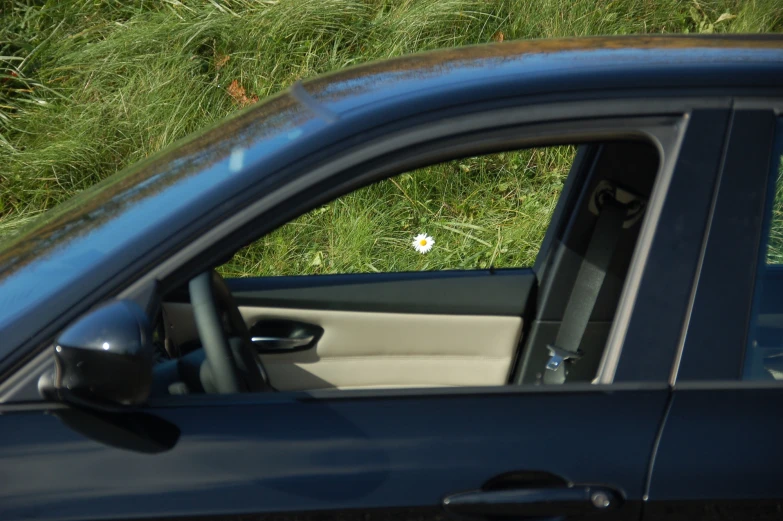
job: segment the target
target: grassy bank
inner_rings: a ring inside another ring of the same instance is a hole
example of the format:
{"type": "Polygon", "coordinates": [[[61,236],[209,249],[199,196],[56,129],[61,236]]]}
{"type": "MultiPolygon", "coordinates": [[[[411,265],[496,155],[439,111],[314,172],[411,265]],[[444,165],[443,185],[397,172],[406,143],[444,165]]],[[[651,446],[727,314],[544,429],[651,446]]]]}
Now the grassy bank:
{"type": "MultiPolygon", "coordinates": [[[[370,0],[163,0],[157,1],[91,0],[0,0],[0,235],[11,233],[23,222],[86,187],[246,105],[282,89],[299,79],[359,63],[430,49],[511,39],[610,34],[708,32],[766,32],[783,30],[783,7],[778,0],[613,0],[398,1],[370,0]]],[[[457,164],[417,173],[410,186],[385,184],[370,196],[357,194],[277,233],[235,259],[229,270],[235,274],[272,273],[295,266],[299,273],[433,268],[434,256],[408,258],[395,248],[425,225],[446,235],[438,244],[452,267],[529,263],[547,217],[540,217],[541,208],[549,208],[554,188],[568,165],[567,152],[543,152],[534,175],[522,178],[518,164],[529,162],[532,153],[509,154],[467,165],[478,176],[490,176],[496,189],[475,193],[470,203],[483,211],[446,211],[440,203],[461,199],[477,180],[448,184],[450,192],[413,202],[402,193],[415,186],[429,187],[457,164]],[[360,238],[381,220],[388,241],[369,243],[360,238]],[[458,233],[444,229],[443,225],[478,238],[458,244],[458,233]],[[399,210],[401,199],[412,208],[399,210]]]]}

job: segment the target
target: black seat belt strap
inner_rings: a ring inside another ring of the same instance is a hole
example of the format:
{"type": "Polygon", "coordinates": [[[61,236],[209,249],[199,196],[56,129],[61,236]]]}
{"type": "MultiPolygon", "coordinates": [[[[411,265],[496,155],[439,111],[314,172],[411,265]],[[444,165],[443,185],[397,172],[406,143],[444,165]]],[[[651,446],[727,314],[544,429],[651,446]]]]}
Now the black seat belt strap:
{"type": "Polygon", "coordinates": [[[565,360],[577,360],[581,355],[579,348],[605,277],[610,262],[618,242],[627,213],[627,207],[608,197],[602,206],[585,255],[580,266],[573,289],[572,289],[554,345],[549,345],[550,356],[543,377],[544,384],[561,384],[565,382],[566,376],[565,360]]]}

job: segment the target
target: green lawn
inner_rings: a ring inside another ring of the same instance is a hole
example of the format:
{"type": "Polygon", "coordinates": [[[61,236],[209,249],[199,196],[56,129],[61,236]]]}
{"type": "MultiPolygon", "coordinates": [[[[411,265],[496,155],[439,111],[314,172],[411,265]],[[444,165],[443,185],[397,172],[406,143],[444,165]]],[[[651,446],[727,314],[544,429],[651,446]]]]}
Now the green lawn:
{"type": "MultiPolygon", "coordinates": [[[[86,187],[257,100],[286,88],[294,81],[359,63],[431,49],[511,39],[638,33],[766,32],[783,30],[783,4],[778,0],[516,0],[494,1],[440,0],[191,0],[0,0],[0,236],[10,234],[29,219],[86,187]]],[[[313,212],[240,253],[224,271],[231,274],[316,273],[524,265],[532,261],[574,149],[560,148],[507,154],[441,165],[368,188],[313,212]],[[436,248],[426,256],[413,253],[409,240],[421,230],[436,236],[436,248]]]]}

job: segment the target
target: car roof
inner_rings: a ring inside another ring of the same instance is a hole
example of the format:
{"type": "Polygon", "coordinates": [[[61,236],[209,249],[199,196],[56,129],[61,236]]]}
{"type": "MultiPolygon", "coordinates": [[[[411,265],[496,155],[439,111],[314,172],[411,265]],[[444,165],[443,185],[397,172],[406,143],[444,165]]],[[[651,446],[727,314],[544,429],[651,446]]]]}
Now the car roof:
{"type": "Polygon", "coordinates": [[[535,93],[537,85],[545,92],[553,88],[560,90],[595,88],[619,88],[643,85],[653,88],[675,83],[679,86],[705,86],[779,85],[780,76],[770,75],[763,79],[742,74],[730,74],[732,70],[760,70],[768,66],[779,72],[783,58],[783,35],[766,34],[762,35],[672,35],[626,36],[528,40],[460,47],[406,56],[345,69],[307,81],[303,85],[308,94],[325,110],[344,115],[369,105],[393,102],[395,97],[422,96],[427,90],[437,94],[432,101],[443,100],[443,92],[463,89],[472,82],[495,83],[495,90],[486,94],[490,97],[535,93]],[[545,80],[550,77],[561,79],[568,77],[571,81],[552,83],[545,80]],[[503,78],[510,80],[505,89],[503,78]]]}
{"type": "Polygon", "coordinates": [[[273,169],[270,162],[288,153],[288,159],[326,147],[332,141],[389,121],[451,105],[557,91],[604,92],[609,88],[680,88],[740,89],[745,87],[779,89],[783,83],[783,35],[723,37],[614,37],[510,42],[431,52],[354,67],[295,85],[286,92],[258,104],[123,171],[47,213],[0,248],[0,334],[5,339],[0,348],[0,358],[31,338],[29,327],[42,328],[56,318],[43,311],[48,307],[71,309],[85,296],[111,291],[111,285],[132,274],[133,259],[145,251],[179,245],[177,233],[196,215],[215,215],[226,210],[227,200],[242,206],[241,194],[273,169]],[[34,314],[33,325],[21,327],[20,318],[34,314]]]}

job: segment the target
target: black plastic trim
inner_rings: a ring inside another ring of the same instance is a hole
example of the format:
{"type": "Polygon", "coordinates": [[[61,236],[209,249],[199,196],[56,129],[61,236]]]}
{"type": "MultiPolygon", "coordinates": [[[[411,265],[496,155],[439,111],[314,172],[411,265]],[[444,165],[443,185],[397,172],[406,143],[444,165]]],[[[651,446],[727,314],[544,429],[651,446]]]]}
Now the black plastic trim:
{"type": "Polygon", "coordinates": [[[734,111],[724,164],[720,179],[703,260],[677,375],[677,381],[735,379],[740,377],[747,336],[763,222],[770,162],[772,154],[775,117],[771,110],[734,111]]]}
{"type": "Polygon", "coordinates": [[[690,301],[698,263],[706,230],[708,213],[726,139],[730,110],[706,109],[692,111],[679,153],[639,286],[623,344],[622,353],[615,374],[615,381],[668,381],[680,342],[687,308],[690,301]]]}
{"type": "MultiPolygon", "coordinates": [[[[385,389],[326,389],[310,391],[286,391],[274,393],[248,393],[228,395],[210,394],[199,394],[168,397],[150,400],[150,408],[181,407],[200,407],[212,405],[234,405],[252,403],[263,403],[323,401],[353,401],[386,399],[395,400],[405,399],[422,400],[446,397],[453,399],[463,399],[467,397],[477,397],[490,399],[494,396],[522,396],[552,394],[610,394],[626,392],[668,392],[670,386],[657,382],[628,383],[605,385],[596,385],[588,383],[572,383],[561,386],[501,386],[385,389]]],[[[36,404],[0,404],[9,411],[23,410],[27,407],[33,408],[36,404]]]]}

